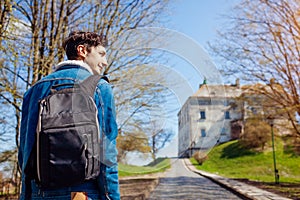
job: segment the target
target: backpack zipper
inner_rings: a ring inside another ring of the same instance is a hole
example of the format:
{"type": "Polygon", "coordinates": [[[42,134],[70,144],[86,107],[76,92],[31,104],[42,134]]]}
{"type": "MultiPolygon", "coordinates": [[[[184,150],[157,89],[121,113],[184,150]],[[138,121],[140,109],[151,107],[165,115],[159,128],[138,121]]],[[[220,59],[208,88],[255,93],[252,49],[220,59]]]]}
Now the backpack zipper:
{"type": "MultiPolygon", "coordinates": [[[[95,115],[96,115],[97,122],[96,125],[99,135],[97,136],[98,140],[99,143],[100,141],[100,137],[101,131],[99,125],[98,110],[97,106],[94,100],[91,96],[88,97],[92,100],[91,101],[96,109],[95,115]]],[[[102,117],[102,122],[104,119],[104,117],[102,117]]]]}
{"type": "Polygon", "coordinates": [[[40,168],[40,140],[41,123],[41,116],[43,112],[44,108],[46,105],[46,100],[42,100],[40,104],[41,104],[39,112],[39,116],[37,130],[37,147],[36,145],[37,151],[37,176],[39,181],[41,181],[40,168]]]}
{"type": "MultiPolygon", "coordinates": [[[[91,101],[94,107],[95,109],[96,107],[95,115],[97,116],[95,116],[97,121],[96,123],[96,127],[97,131],[99,134],[99,135],[96,135],[97,139],[97,142],[99,146],[100,144],[100,134],[101,134],[100,131],[99,123],[98,114],[98,109],[94,100],[90,95],[89,98],[91,101]]],[[[94,174],[95,169],[94,168],[94,164],[92,170],[91,174],[94,174]]],[[[94,143],[92,143],[92,148],[94,151],[94,143]]],[[[101,159],[101,149],[100,152],[98,152],[100,155],[100,161],[101,159]]],[[[92,140],[94,139],[93,137],[92,140]]],[[[94,152],[93,153],[94,155],[94,152]]]]}
{"type": "Polygon", "coordinates": [[[75,124],[77,125],[73,124],[68,124],[60,125],[56,127],[53,127],[43,128],[43,130],[47,130],[56,129],[57,127],[62,128],[67,128],[74,127],[78,126],[76,127],[87,125],[95,125],[94,123],[88,122],[83,122],[79,123],[75,124]]]}

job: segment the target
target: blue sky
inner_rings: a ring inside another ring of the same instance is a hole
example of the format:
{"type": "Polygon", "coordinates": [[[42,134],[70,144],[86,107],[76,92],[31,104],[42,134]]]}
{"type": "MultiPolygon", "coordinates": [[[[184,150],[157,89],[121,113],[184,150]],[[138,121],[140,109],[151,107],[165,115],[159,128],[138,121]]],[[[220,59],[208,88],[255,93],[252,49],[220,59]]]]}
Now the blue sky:
{"type": "MultiPolygon", "coordinates": [[[[175,53],[170,61],[169,66],[178,65],[174,68],[188,83],[194,92],[197,90],[199,85],[205,77],[210,84],[230,83],[235,80],[217,80],[215,76],[216,72],[215,70],[209,72],[207,71],[213,68],[206,64],[206,59],[209,58],[216,69],[220,66],[214,59],[210,57],[207,50],[208,48],[208,42],[213,42],[218,39],[217,31],[222,29],[225,25],[225,20],[224,15],[230,15],[229,10],[241,0],[173,0],[170,4],[170,21],[166,26],[173,31],[177,31],[178,34],[173,34],[173,39],[165,38],[168,40],[177,42],[171,47],[167,47],[168,53],[170,54],[174,53],[173,49],[176,49],[175,53]],[[210,79],[206,78],[210,75],[210,79]]],[[[222,79],[221,75],[218,76],[222,79]]]]}
{"type": "MultiPolygon", "coordinates": [[[[180,81],[184,81],[190,88],[184,88],[185,92],[180,99],[185,99],[193,93],[197,91],[199,86],[203,81],[204,77],[206,78],[208,84],[225,84],[232,83],[236,80],[224,80],[224,79],[217,69],[220,65],[215,60],[209,56],[208,50],[208,42],[213,42],[218,39],[217,31],[222,29],[225,25],[225,20],[224,15],[230,15],[230,9],[241,0],[173,0],[170,4],[170,20],[166,27],[174,32],[163,38],[170,43],[166,45],[164,50],[166,50],[170,60],[167,67],[169,67],[172,72],[179,74],[180,78],[180,81]],[[209,59],[211,63],[206,62],[209,59]]],[[[174,79],[179,80],[172,75],[168,80],[174,79]]]]}
{"type": "Polygon", "coordinates": [[[219,29],[220,30],[224,21],[222,15],[227,14],[230,8],[236,4],[240,0],[176,0],[171,2],[171,8],[174,12],[170,15],[171,21],[169,25],[169,28],[179,31],[187,35],[197,41],[203,48],[208,43],[206,42],[216,39],[216,30],[219,29]]]}

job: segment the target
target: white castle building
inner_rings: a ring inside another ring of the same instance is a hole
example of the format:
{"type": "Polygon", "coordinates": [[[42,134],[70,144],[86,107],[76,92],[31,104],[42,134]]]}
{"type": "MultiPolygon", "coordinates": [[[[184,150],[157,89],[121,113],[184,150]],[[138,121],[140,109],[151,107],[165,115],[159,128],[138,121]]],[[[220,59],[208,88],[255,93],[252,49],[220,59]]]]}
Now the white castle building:
{"type": "Polygon", "coordinates": [[[226,142],[233,139],[238,139],[242,133],[243,129],[243,125],[246,119],[257,116],[263,116],[267,118],[270,114],[274,115],[274,127],[278,130],[278,134],[283,135],[287,135],[291,133],[292,125],[285,113],[277,113],[275,112],[277,105],[280,111],[280,105],[270,101],[258,92],[260,90],[269,90],[266,86],[261,84],[247,85],[241,87],[238,80],[233,85],[208,85],[205,80],[196,93],[189,97],[178,113],[178,157],[191,157],[197,151],[207,151],[217,144],[220,143],[226,142]]]}
{"type": "Polygon", "coordinates": [[[204,151],[208,150],[216,144],[219,143],[225,142],[238,137],[242,127],[234,124],[242,118],[241,106],[239,106],[236,100],[242,93],[238,79],[234,85],[208,85],[205,80],[200,86],[198,91],[187,99],[178,114],[178,156],[183,157],[191,157],[195,152],[200,150],[204,151]]]}

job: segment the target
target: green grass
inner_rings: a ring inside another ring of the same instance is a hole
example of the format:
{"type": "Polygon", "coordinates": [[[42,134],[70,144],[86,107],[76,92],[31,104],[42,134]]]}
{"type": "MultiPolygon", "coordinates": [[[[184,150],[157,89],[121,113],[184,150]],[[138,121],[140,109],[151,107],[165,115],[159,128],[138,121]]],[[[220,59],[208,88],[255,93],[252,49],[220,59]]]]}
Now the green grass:
{"type": "Polygon", "coordinates": [[[119,176],[123,177],[126,176],[134,176],[139,175],[150,174],[160,172],[162,172],[169,168],[170,168],[170,159],[166,158],[158,158],[156,161],[151,163],[146,166],[142,166],[126,165],[120,163],[119,166],[119,176]]]}
{"type": "MultiPolygon", "coordinates": [[[[266,182],[274,182],[274,170],[272,149],[269,144],[268,147],[265,151],[261,152],[246,150],[240,146],[237,141],[233,141],[217,146],[208,154],[208,158],[202,165],[198,165],[195,159],[191,158],[192,163],[196,166],[197,169],[221,175],[230,178],[245,178],[251,180],[266,182]]],[[[280,138],[276,138],[275,150],[276,154],[276,164],[279,171],[280,178],[280,182],[300,183],[300,157],[294,156],[293,154],[284,152],[283,143],[280,138]]]]}

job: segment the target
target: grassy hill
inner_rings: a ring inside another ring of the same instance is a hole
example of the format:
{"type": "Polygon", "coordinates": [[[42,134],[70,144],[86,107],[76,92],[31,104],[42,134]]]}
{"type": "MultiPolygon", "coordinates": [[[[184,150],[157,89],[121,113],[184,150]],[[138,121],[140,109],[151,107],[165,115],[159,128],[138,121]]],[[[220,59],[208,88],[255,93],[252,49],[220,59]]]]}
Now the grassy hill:
{"type": "MultiPolygon", "coordinates": [[[[239,145],[238,141],[232,141],[227,143],[217,146],[211,150],[208,155],[208,159],[201,165],[197,165],[196,161],[192,158],[191,160],[193,164],[196,164],[197,169],[217,174],[230,178],[245,178],[251,180],[266,182],[274,182],[274,175],[273,158],[272,149],[268,148],[261,152],[246,150],[239,145]]],[[[285,152],[282,141],[278,138],[276,138],[275,150],[276,154],[276,162],[280,177],[280,182],[296,183],[300,183],[300,157],[294,155],[290,153],[285,152]]]]}
{"type": "Polygon", "coordinates": [[[132,176],[148,174],[160,172],[162,172],[169,168],[170,168],[170,159],[166,158],[159,158],[155,161],[157,162],[153,162],[145,166],[139,166],[129,165],[119,164],[119,176],[123,177],[124,176],[132,176]]]}

